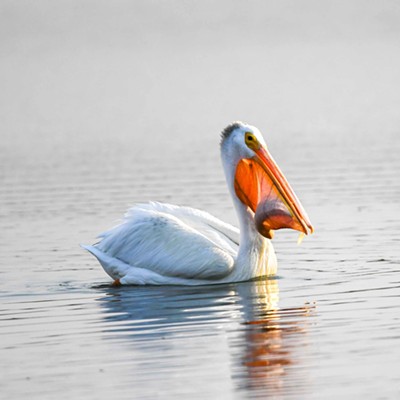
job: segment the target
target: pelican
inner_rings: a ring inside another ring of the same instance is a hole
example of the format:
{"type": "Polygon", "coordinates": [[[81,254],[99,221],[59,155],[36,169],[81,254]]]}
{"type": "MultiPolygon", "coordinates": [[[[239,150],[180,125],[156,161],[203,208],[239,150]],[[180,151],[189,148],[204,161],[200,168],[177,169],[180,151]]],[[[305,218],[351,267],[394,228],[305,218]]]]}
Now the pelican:
{"type": "Polygon", "coordinates": [[[277,260],[271,241],[275,230],[288,228],[299,231],[303,236],[312,233],[313,227],[306,213],[288,182],[268,151],[264,139],[256,127],[240,122],[233,122],[222,131],[220,147],[223,166],[227,183],[238,217],[240,230],[201,210],[156,202],[136,205],[128,210],[123,221],[113,228],[99,235],[99,242],[94,245],[82,246],[96,257],[106,272],[114,281],[114,285],[194,285],[217,284],[250,280],[258,277],[275,275],[277,268],[277,260]]]}

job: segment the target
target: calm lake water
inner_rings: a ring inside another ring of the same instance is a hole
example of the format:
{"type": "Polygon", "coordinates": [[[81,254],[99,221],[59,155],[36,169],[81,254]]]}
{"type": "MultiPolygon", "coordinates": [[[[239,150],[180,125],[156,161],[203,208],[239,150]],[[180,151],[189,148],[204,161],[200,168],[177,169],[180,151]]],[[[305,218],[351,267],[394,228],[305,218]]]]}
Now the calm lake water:
{"type": "MultiPolygon", "coordinates": [[[[116,222],[128,204],[150,198],[203,208],[226,220],[234,222],[235,216],[223,180],[218,157],[218,132],[208,134],[182,157],[175,154],[180,151],[159,138],[150,152],[135,152],[98,145],[71,153],[63,148],[51,152],[35,151],[17,159],[10,153],[1,154],[7,168],[1,193],[3,233],[7,240],[2,242],[1,337],[1,390],[9,398],[163,398],[190,397],[237,398],[279,397],[290,398],[396,398],[400,393],[398,368],[400,336],[400,225],[398,200],[400,196],[398,142],[391,138],[370,142],[368,148],[351,143],[344,147],[326,139],[303,144],[306,151],[298,153],[298,139],[292,139],[293,146],[287,146],[284,139],[270,140],[270,148],[300,196],[316,228],[315,234],[296,246],[296,233],[279,231],[274,242],[279,260],[279,273],[276,279],[209,287],[137,287],[111,288],[109,279],[94,259],[79,248],[79,242],[91,243],[96,234],[116,222]],[[112,161],[103,164],[108,152],[112,161]]],[[[183,136],[180,145],[189,144],[192,138],[183,136]]],[[[133,146],[139,138],[133,136],[130,142],[133,146]]]]}
{"type": "MultiPolygon", "coordinates": [[[[166,399],[187,398],[400,399],[400,145],[399,94],[398,15],[386,8],[379,15],[362,6],[369,18],[347,18],[340,7],[330,20],[318,5],[291,12],[269,2],[273,19],[263,19],[264,5],[247,9],[237,3],[237,14],[222,7],[210,15],[207,7],[198,5],[194,16],[186,5],[154,12],[155,3],[138,2],[140,7],[98,5],[92,14],[93,2],[77,8],[49,4],[40,8],[11,5],[3,20],[1,77],[5,77],[1,99],[0,192],[0,276],[0,393],[6,399],[166,399]],[[276,279],[208,287],[110,287],[111,281],[94,258],[79,247],[79,243],[93,243],[97,234],[114,225],[129,206],[141,201],[156,200],[200,208],[236,225],[236,218],[223,177],[218,148],[220,130],[235,118],[259,126],[273,155],[300,198],[316,230],[298,246],[296,232],[278,231],[274,240],[279,265],[276,279]],[[308,24],[314,15],[310,10],[316,10],[317,25],[308,24]],[[327,25],[335,34],[331,36],[322,29],[327,25]],[[243,22],[243,32],[231,26],[243,22]]],[[[352,1],[354,12],[362,2],[352,1]]]]}

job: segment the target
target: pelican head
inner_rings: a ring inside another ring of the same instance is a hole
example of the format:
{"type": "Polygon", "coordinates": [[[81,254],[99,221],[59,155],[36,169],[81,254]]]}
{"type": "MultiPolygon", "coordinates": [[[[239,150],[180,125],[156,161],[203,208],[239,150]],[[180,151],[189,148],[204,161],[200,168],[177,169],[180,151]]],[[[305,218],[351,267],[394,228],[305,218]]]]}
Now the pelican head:
{"type": "Polygon", "coordinates": [[[284,228],[294,229],[307,235],[313,232],[313,228],[306,213],[297,197],[280,169],[268,151],[267,146],[260,132],[256,127],[239,122],[235,122],[223,129],[221,137],[221,155],[227,180],[234,198],[238,200],[251,214],[258,232],[269,239],[273,238],[273,231],[284,228]]]}

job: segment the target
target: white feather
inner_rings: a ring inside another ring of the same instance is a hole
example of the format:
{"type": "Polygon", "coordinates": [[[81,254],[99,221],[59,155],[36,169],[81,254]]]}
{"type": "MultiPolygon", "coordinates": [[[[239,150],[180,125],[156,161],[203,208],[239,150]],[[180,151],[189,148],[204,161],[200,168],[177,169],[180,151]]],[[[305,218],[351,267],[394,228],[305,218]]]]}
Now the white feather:
{"type": "MultiPolygon", "coordinates": [[[[118,260],[129,266],[146,269],[168,277],[175,277],[201,279],[215,279],[224,277],[231,271],[238,246],[225,235],[219,234],[217,230],[207,223],[219,221],[209,214],[188,208],[181,208],[167,204],[155,203],[139,205],[130,209],[121,224],[100,235],[101,241],[95,246],[101,253],[118,260]]],[[[111,271],[107,271],[114,279],[115,275],[111,271]]],[[[234,228],[230,226],[230,232],[235,232],[234,228]]],[[[226,228],[226,224],[220,224],[226,228]]]]}

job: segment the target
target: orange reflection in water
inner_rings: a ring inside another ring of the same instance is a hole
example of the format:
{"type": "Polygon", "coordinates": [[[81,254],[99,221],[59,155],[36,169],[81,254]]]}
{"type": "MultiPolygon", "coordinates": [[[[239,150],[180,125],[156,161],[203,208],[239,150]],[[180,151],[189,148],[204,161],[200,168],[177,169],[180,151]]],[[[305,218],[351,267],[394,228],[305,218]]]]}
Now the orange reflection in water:
{"type": "Polygon", "coordinates": [[[245,331],[246,349],[241,363],[246,367],[247,375],[247,385],[253,388],[266,390],[275,394],[282,394],[285,390],[284,380],[290,366],[298,362],[295,352],[298,347],[304,344],[304,336],[307,331],[308,318],[316,307],[312,304],[306,304],[300,307],[278,309],[279,297],[279,288],[277,279],[257,282],[255,286],[254,309],[251,318],[243,323],[246,327],[245,331]]]}

